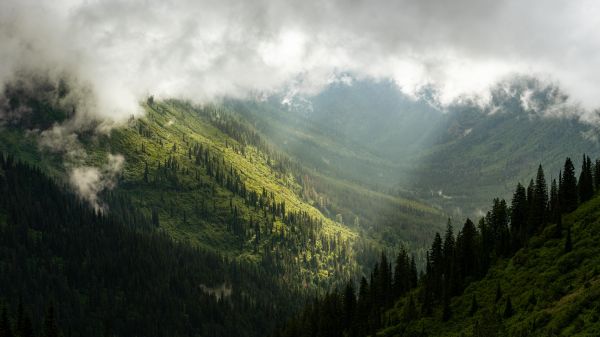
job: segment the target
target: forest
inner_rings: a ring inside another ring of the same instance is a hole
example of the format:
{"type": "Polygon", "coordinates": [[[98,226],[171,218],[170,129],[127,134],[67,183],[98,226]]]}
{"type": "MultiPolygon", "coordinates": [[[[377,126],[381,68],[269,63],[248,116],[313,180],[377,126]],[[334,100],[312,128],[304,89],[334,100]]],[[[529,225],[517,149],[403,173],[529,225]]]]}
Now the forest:
{"type": "MultiPolygon", "coordinates": [[[[542,166],[526,188],[518,183],[509,206],[505,200],[496,197],[490,210],[476,224],[468,218],[456,235],[449,219],[444,237],[437,232],[428,253],[425,269],[418,273],[406,251],[402,251],[390,262],[384,253],[368,278],[362,277],[357,286],[352,279],[344,287],[324,295],[307,304],[301,314],[278,329],[274,336],[362,336],[373,335],[386,327],[395,326],[395,334],[403,336],[429,336],[431,332],[425,324],[417,325],[412,323],[425,319],[442,323],[451,320],[454,309],[471,317],[485,309],[474,293],[463,305],[468,303],[468,308],[453,309],[450,302],[453,298],[462,296],[465,290],[472,283],[488,277],[492,266],[517,254],[522,258],[528,247],[540,244],[531,242],[541,236],[561,241],[562,257],[573,251],[573,226],[563,226],[563,215],[575,211],[579,205],[588,202],[600,188],[600,160],[593,163],[589,156],[583,155],[582,167],[577,180],[572,159],[567,158],[557,180],[553,179],[549,189],[542,166]],[[401,307],[396,306],[398,302],[403,303],[401,307]]],[[[513,304],[510,296],[504,296],[499,281],[495,287],[493,316],[474,321],[471,332],[473,336],[503,335],[499,323],[514,316],[517,309],[513,304]]],[[[513,335],[530,335],[539,332],[540,326],[533,325],[513,335]]],[[[533,292],[528,300],[535,305],[538,300],[533,292]]],[[[553,336],[553,329],[545,331],[553,336]]]]}

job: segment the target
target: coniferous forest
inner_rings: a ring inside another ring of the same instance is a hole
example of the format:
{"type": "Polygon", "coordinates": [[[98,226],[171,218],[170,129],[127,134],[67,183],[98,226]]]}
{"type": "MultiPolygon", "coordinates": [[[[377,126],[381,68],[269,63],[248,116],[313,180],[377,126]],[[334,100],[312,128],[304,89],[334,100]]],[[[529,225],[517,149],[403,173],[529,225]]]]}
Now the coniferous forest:
{"type": "MultiPolygon", "coordinates": [[[[399,323],[406,326],[420,318],[428,318],[442,322],[448,322],[453,315],[450,302],[453,297],[460,296],[471,283],[486,277],[492,265],[502,259],[510,259],[520,250],[528,247],[532,238],[544,234],[565,243],[561,256],[569,253],[573,250],[572,227],[564,227],[562,222],[563,214],[573,212],[579,205],[591,199],[600,186],[600,160],[593,163],[590,157],[584,154],[579,179],[576,178],[574,165],[571,159],[567,158],[557,180],[553,179],[549,187],[541,164],[535,176],[529,183],[527,189],[519,183],[516,187],[509,205],[504,199],[494,198],[491,209],[476,224],[468,217],[456,234],[449,219],[445,233],[436,233],[427,255],[426,267],[418,274],[413,259],[403,249],[391,262],[383,252],[379,261],[375,264],[369,278],[362,277],[358,283],[351,279],[344,287],[328,293],[306,305],[303,311],[277,331],[273,336],[363,336],[372,335],[383,328],[399,323]],[[397,314],[393,323],[389,312],[401,298],[404,304],[400,308],[396,307],[397,314]]],[[[509,296],[503,296],[501,285],[496,286],[494,303],[500,320],[512,317],[516,312],[509,296]]],[[[486,331],[498,330],[497,321],[476,322],[473,328],[473,336],[487,336],[486,331]]],[[[474,294],[467,313],[472,316],[481,308],[474,294]]],[[[428,336],[427,328],[423,325],[420,331],[405,332],[407,336],[428,336]]],[[[529,331],[520,332],[528,335],[535,333],[535,326],[529,331]]]]}
{"type": "Polygon", "coordinates": [[[600,337],[600,7],[600,1],[557,0],[502,1],[480,0],[443,1],[195,0],[191,1],[127,0],[59,1],[1,0],[0,5],[0,337],[600,337]]]}

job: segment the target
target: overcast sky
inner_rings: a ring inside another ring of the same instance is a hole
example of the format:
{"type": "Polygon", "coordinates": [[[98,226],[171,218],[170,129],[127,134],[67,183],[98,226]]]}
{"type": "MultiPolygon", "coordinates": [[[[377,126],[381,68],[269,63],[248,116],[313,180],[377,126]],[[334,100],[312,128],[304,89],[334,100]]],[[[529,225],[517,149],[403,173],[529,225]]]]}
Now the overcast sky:
{"type": "Polygon", "coordinates": [[[514,73],[531,74],[558,84],[572,99],[590,110],[600,106],[600,1],[522,0],[438,0],[333,1],[203,0],[177,1],[156,0],[134,1],[52,1],[2,0],[0,6],[0,82],[8,82],[16,70],[31,69],[57,74],[67,73],[78,81],[89,85],[96,100],[95,110],[102,116],[128,116],[137,109],[137,102],[150,93],[165,97],[173,96],[193,99],[200,102],[226,95],[242,97],[284,90],[315,92],[344,74],[393,79],[404,92],[413,94],[426,84],[438,86],[442,103],[448,103],[462,95],[485,95],[490,84],[514,73]]]}

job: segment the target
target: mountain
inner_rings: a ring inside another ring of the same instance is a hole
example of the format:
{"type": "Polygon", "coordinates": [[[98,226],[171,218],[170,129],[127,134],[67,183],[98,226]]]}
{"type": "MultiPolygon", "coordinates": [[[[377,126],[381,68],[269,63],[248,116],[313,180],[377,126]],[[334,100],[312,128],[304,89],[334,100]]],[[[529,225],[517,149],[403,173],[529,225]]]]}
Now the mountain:
{"type": "MultiPolygon", "coordinates": [[[[589,197],[586,187],[593,191],[592,180],[584,177],[593,175],[591,166],[584,167],[582,177],[578,183],[572,172],[566,175],[559,189],[552,187],[550,193],[550,208],[538,201],[548,196],[542,169],[538,171],[534,190],[526,196],[517,190],[509,208],[504,200],[496,199],[492,208],[476,225],[468,219],[455,237],[451,224],[443,236],[436,235],[428,255],[428,262],[424,273],[414,283],[415,273],[408,267],[406,251],[399,253],[392,271],[384,255],[375,267],[369,279],[362,279],[357,290],[352,282],[308,305],[299,316],[276,334],[280,336],[366,336],[594,336],[600,333],[598,298],[600,291],[598,280],[599,249],[596,244],[600,230],[600,185],[596,184],[595,195],[589,197]],[[568,211],[572,196],[576,206],[578,198],[583,202],[573,212],[568,211]],[[575,195],[568,193],[574,188],[575,195]]],[[[570,164],[569,159],[564,165],[566,173],[570,164]]]]}
{"type": "Polygon", "coordinates": [[[435,89],[426,89],[415,98],[406,96],[393,83],[364,80],[347,83],[335,83],[315,96],[276,97],[265,101],[234,101],[227,103],[245,115],[259,129],[285,151],[317,170],[391,194],[423,200],[457,217],[479,215],[489,202],[491,196],[509,197],[513,185],[525,179],[527,174],[541,164],[552,172],[557,172],[563,158],[574,153],[596,154],[600,152],[600,144],[595,136],[596,127],[582,120],[576,107],[569,105],[568,98],[556,87],[529,77],[516,77],[497,84],[490,92],[489,102],[485,103],[466,99],[444,107],[435,102],[435,89]]]}
{"type": "MultiPolygon", "coordinates": [[[[75,206],[49,205],[40,207],[57,216],[50,228],[28,220],[22,227],[31,227],[35,235],[46,237],[43,242],[48,251],[31,251],[26,241],[8,242],[5,247],[8,252],[21,251],[24,260],[48,259],[47,275],[32,275],[22,271],[23,287],[5,283],[10,292],[0,298],[16,311],[20,297],[34,317],[42,317],[47,306],[54,304],[62,330],[87,331],[84,326],[96,326],[95,331],[111,330],[121,334],[174,335],[213,330],[215,336],[239,335],[234,331],[244,331],[249,336],[263,335],[288,316],[310,295],[335,288],[342,281],[369,269],[381,250],[394,250],[404,242],[423,264],[425,246],[434,230],[444,223],[443,212],[419,201],[386,194],[306,168],[300,162],[278,150],[238,113],[219,105],[196,106],[179,100],[156,101],[148,99],[143,117],[132,117],[123,125],[112,126],[101,132],[103,125],[98,122],[73,126],[65,113],[41,126],[37,121],[51,103],[34,105],[27,119],[14,120],[0,131],[0,150],[8,155],[5,171],[23,170],[23,175],[49,175],[52,179],[40,178],[44,186],[56,181],[69,198],[67,205],[76,204],[86,223],[110,221],[111,230],[97,232],[99,228],[70,228],[75,224],[65,220],[80,216],[71,211],[75,206]],[[77,237],[96,237],[100,240],[86,264],[105,265],[107,256],[113,261],[129,261],[116,264],[106,289],[108,299],[128,292],[131,308],[117,305],[112,315],[104,302],[95,310],[88,305],[88,299],[99,287],[94,278],[105,277],[95,272],[88,275],[62,271],[61,263],[71,266],[81,263],[77,249],[66,251],[57,249],[62,243],[78,248],[77,237]],[[172,314],[160,318],[160,312],[147,309],[130,283],[139,274],[124,272],[137,263],[157,272],[142,284],[142,289],[154,288],[161,293],[154,306],[172,305],[172,314]],[[192,315],[173,306],[192,308],[197,305],[226,306],[207,316],[212,309],[192,315]],[[60,279],[63,295],[52,289],[33,291],[49,277],[60,279]],[[165,282],[189,269],[190,273],[167,290],[165,282]],[[62,242],[56,237],[60,231],[74,232],[62,242]],[[129,257],[123,256],[129,251],[124,246],[140,247],[129,257]],[[94,218],[94,211],[103,213],[109,220],[94,218]],[[115,320],[120,315],[131,315],[118,325],[115,320]],[[171,257],[169,250],[180,251],[181,257],[171,257]],[[188,288],[192,283],[194,288],[175,293],[177,287],[188,288]],[[42,171],[24,169],[26,165],[34,165],[42,171]],[[164,264],[177,264],[183,269],[173,269],[164,264]],[[259,318],[269,316],[278,319],[265,321],[259,318]],[[156,241],[156,253],[148,246],[156,241]],[[111,239],[119,242],[119,246],[110,246],[111,239]],[[126,232],[125,238],[117,237],[121,230],[126,232]],[[66,303],[56,303],[64,294],[66,303]],[[206,266],[197,270],[195,264],[206,266]]],[[[17,212],[18,205],[38,205],[41,201],[35,199],[5,204],[5,213],[17,212]]],[[[29,185],[9,192],[19,194],[40,189],[29,185]]],[[[6,220],[7,231],[18,225],[9,216],[6,220]]],[[[40,322],[34,323],[35,330],[40,330],[40,322]]]]}
{"type": "Polygon", "coordinates": [[[201,250],[184,242],[175,242],[164,232],[155,230],[153,220],[120,196],[109,196],[120,208],[101,214],[36,168],[20,162],[8,155],[0,154],[0,244],[0,301],[2,313],[0,332],[1,336],[70,336],[75,335],[98,336],[114,335],[177,336],[257,336],[272,329],[276,321],[263,319],[267,316],[282,320],[293,312],[300,295],[283,284],[276,273],[226,258],[218,254],[201,250]]]}

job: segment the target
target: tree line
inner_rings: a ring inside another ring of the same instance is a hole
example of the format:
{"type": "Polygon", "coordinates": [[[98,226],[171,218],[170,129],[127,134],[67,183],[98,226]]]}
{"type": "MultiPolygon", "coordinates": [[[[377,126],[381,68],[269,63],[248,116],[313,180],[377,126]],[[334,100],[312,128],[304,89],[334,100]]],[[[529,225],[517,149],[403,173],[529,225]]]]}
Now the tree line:
{"type": "Polygon", "coordinates": [[[113,195],[110,212],[101,214],[36,169],[0,153],[0,266],[0,336],[28,337],[33,336],[195,336],[257,336],[273,329],[275,322],[288,316],[303,296],[281,282],[279,274],[246,262],[228,259],[218,254],[192,246],[185,242],[176,242],[153,226],[152,220],[137,210],[121,195],[113,195]]]}
{"type": "MultiPolygon", "coordinates": [[[[570,251],[573,247],[571,229],[562,227],[562,215],[574,211],[578,205],[591,199],[600,188],[600,160],[593,162],[589,156],[584,155],[581,170],[577,180],[572,159],[567,158],[557,180],[553,178],[549,189],[542,166],[538,167],[536,177],[530,181],[526,189],[520,182],[514,191],[510,205],[503,199],[495,198],[491,208],[476,224],[468,218],[456,235],[449,219],[445,234],[436,233],[431,246],[426,255],[426,265],[418,278],[413,259],[409,260],[404,248],[399,254],[393,268],[383,252],[369,279],[361,278],[357,292],[352,280],[346,286],[318,298],[307,304],[301,313],[278,329],[274,335],[280,337],[325,336],[363,336],[375,333],[379,329],[390,324],[385,312],[403,297],[404,303],[401,313],[401,322],[408,323],[422,317],[433,317],[447,322],[453,315],[450,305],[451,298],[462,294],[465,288],[472,282],[482,279],[496,260],[511,257],[520,249],[527,246],[530,238],[544,231],[550,231],[549,235],[556,238],[564,238],[565,253],[570,251]]],[[[505,297],[502,313],[506,319],[516,313],[509,297],[505,297]]],[[[473,295],[470,311],[471,316],[481,308],[473,295]]],[[[499,284],[496,291],[496,303],[503,298],[499,284]]],[[[483,331],[484,327],[476,326],[473,331],[483,331]]]]}

